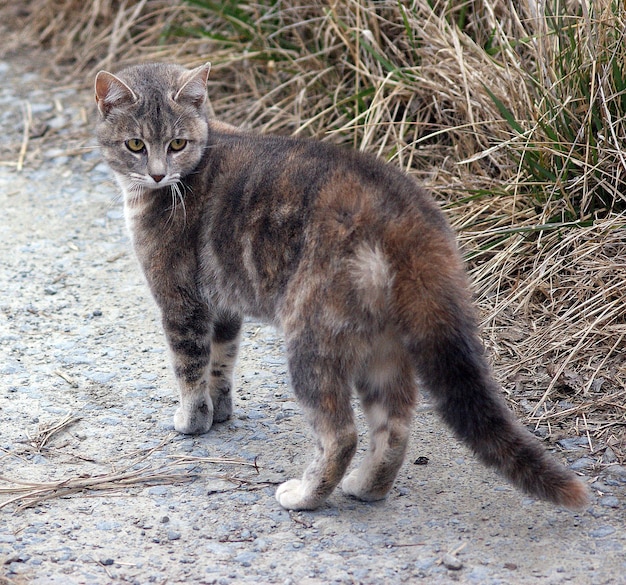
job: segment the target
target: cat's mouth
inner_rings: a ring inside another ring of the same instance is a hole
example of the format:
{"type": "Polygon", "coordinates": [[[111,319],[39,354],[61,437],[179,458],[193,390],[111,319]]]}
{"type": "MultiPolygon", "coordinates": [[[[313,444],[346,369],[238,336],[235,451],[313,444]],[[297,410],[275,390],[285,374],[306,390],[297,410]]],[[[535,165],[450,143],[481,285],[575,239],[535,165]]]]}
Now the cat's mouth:
{"type": "Polygon", "coordinates": [[[127,176],[121,177],[125,187],[130,191],[136,193],[140,193],[146,191],[154,191],[178,185],[180,181],[180,174],[176,173],[164,175],[131,173],[127,176]]]}

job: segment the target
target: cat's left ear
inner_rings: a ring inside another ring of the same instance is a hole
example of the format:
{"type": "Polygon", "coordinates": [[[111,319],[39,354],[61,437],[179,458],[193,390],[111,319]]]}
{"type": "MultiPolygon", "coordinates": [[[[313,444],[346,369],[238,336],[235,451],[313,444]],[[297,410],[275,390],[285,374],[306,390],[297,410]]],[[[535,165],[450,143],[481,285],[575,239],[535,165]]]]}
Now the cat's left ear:
{"type": "Polygon", "coordinates": [[[183,77],[183,84],[174,97],[174,100],[179,103],[190,103],[198,108],[204,105],[207,95],[207,84],[211,63],[206,64],[196,68],[186,73],[183,77]]]}

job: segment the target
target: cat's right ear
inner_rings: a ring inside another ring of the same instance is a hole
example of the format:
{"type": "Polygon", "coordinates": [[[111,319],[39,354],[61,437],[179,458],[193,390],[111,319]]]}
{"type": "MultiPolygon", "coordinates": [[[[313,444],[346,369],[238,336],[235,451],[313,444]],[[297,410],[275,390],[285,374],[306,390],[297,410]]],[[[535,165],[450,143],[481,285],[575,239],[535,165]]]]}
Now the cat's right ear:
{"type": "Polygon", "coordinates": [[[181,103],[189,103],[199,108],[203,106],[206,101],[207,85],[208,78],[211,65],[209,62],[190,71],[186,72],[182,79],[182,86],[178,91],[174,97],[174,101],[181,103]]]}
{"type": "Polygon", "coordinates": [[[126,104],[131,104],[137,102],[137,97],[133,91],[122,81],[114,75],[105,71],[101,71],[96,75],[95,82],[95,97],[98,109],[102,116],[106,117],[114,107],[126,104]]]}

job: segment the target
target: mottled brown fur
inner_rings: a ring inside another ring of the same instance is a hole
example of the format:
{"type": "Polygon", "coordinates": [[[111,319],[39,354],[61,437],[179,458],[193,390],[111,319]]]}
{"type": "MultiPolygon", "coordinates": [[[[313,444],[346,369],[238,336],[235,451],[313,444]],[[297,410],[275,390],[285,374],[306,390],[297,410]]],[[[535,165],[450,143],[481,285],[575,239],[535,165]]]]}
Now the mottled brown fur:
{"type": "Polygon", "coordinates": [[[492,378],[480,344],[463,267],[452,232],[435,202],[408,175],[369,156],[316,142],[246,133],[207,118],[204,104],[208,66],[191,71],[172,65],[144,65],[122,71],[117,77],[103,72],[96,79],[96,98],[101,116],[97,137],[124,193],[126,216],[138,258],[160,311],[180,389],[180,406],[174,419],[177,431],[200,434],[232,413],[232,373],[243,314],[271,322],[283,330],[293,389],[316,435],[316,451],[302,478],[284,483],[276,495],[285,508],[310,509],[319,506],[341,481],[344,492],[367,501],[383,498],[391,487],[405,455],[419,379],[432,393],[443,418],[486,464],[494,466],[516,485],[539,497],[576,509],[586,504],[586,487],[575,475],[550,458],[534,437],[514,420],[492,378]],[[359,468],[344,477],[358,442],[350,400],[353,389],[359,394],[370,428],[370,448],[359,468]]]}

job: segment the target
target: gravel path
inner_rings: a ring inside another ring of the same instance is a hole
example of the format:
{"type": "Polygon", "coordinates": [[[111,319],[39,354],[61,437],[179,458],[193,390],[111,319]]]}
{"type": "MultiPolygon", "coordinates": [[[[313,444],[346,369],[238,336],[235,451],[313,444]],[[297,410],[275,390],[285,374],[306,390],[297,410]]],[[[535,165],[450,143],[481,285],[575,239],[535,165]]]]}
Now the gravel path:
{"type": "Polygon", "coordinates": [[[591,509],[579,515],[527,499],[481,466],[447,432],[426,405],[418,411],[408,457],[388,501],[369,505],[352,501],[337,491],[323,508],[313,513],[288,513],[273,498],[277,482],[300,474],[309,457],[310,436],[290,391],[279,337],[270,327],[248,322],[238,366],[235,417],[200,438],[175,435],[172,424],[176,395],[156,314],[131,253],[116,190],[96,150],[88,149],[92,100],[88,91],[48,87],[14,58],[0,63],[0,284],[0,540],[0,583],[64,584],[149,583],[227,584],[242,583],[358,583],[589,584],[626,583],[626,469],[616,465],[594,472],[584,439],[565,439],[560,446],[569,462],[593,479],[594,497],[591,509]],[[23,148],[25,124],[31,134],[21,172],[16,169],[23,148]],[[37,484],[23,487],[6,479],[37,484]]]}

